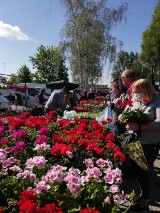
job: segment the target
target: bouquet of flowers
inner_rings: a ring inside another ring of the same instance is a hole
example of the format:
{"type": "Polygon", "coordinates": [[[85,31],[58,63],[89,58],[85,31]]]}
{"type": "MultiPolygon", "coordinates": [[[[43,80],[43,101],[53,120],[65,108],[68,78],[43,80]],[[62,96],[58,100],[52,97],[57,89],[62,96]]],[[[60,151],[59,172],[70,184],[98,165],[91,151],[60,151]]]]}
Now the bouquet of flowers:
{"type": "MultiPolygon", "coordinates": [[[[123,144],[122,144],[124,152],[125,153],[136,163],[143,169],[146,171],[148,171],[148,165],[146,160],[145,157],[140,140],[137,138],[137,134],[134,132],[127,132],[123,134],[123,144]]],[[[148,99],[143,99],[141,103],[139,102],[138,101],[139,107],[135,109],[131,108],[132,104],[132,101],[128,102],[127,107],[122,113],[122,121],[125,123],[133,123],[144,124],[149,122],[149,118],[147,114],[144,112],[146,108],[149,101],[148,99]]],[[[124,105],[123,103],[120,104],[124,105]]]]}
{"type": "MultiPolygon", "coordinates": [[[[149,121],[148,115],[144,112],[145,106],[149,101],[147,100],[149,99],[143,99],[142,102],[138,108],[133,110],[131,107],[132,105],[132,101],[127,102],[126,105],[127,107],[128,105],[128,108],[122,112],[122,121],[125,123],[129,122],[142,124],[150,122],[149,121]]],[[[124,106],[125,103],[119,103],[124,106]]]]}
{"type": "Polygon", "coordinates": [[[147,123],[149,120],[148,116],[146,116],[148,115],[144,113],[143,110],[139,109],[132,110],[129,108],[127,109],[126,110],[122,112],[122,121],[125,123],[129,122],[143,124],[143,123],[147,123]]]}

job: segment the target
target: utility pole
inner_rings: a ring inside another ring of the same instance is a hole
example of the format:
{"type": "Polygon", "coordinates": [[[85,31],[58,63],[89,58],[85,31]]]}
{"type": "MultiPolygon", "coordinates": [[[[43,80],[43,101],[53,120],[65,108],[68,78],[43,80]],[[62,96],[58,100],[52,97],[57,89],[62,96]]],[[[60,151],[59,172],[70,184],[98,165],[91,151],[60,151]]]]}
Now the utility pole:
{"type": "Polygon", "coordinates": [[[4,76],[6,74],[5,71],[5,61],[4,64],[4,76]]]}

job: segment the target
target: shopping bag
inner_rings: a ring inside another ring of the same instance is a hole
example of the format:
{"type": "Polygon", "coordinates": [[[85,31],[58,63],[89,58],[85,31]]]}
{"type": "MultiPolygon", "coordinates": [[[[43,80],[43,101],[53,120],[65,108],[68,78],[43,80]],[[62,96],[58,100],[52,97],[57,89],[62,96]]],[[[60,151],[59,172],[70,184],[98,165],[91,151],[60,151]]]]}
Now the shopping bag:
{"type": "Polygon", "coordinates": [[[96,120],[99,121],[97,122],[101,124],[103,121],[106,121],[108,112],[108,105],[100,114],[97,118],[96,116],[96,120]]]}
{"type": "Polygon", "coordinates": [[[101,124],[102,122],[107,120],[107,118],[111,118],[112,121],[111,122],[107,124],[107,127],[113,132],[115,132],[115,126],[113,122],[112,112],[111,107],[109,104],[96,119],[98,122],[99,123],[101,124]]]}
{"type": "Polygon", "coordinates": [[[139,166],[146,171],[149,171],[149,167],[144,154],[142,146],[139,140],[134,140],[135,135],[133,134],[135,133],[130,133],[130,137],[129,138],[129,134],[126,140],[127,143],[126,144],[123,149],[125,154],[126,154],[139,166]]]}

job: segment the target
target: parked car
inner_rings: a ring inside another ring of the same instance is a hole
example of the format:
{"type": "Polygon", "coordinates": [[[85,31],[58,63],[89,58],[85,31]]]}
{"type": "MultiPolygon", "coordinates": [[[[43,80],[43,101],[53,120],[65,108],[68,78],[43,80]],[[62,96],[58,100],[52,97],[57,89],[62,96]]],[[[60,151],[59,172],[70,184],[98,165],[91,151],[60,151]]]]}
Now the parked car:
{"type": "Polygon", "coordinates": [[[0,111],[7,111],[11,110],[11,105],[12,103],[8,100],[2,96],[0,94],[0,111]]]}

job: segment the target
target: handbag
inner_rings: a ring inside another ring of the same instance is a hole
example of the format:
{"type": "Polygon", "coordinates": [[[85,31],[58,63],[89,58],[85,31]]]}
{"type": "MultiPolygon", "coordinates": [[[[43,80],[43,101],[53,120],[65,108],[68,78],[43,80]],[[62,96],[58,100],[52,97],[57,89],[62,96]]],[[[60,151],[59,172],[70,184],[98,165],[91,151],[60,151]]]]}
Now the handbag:
{"type": "Polygon", "coordinates": [[[134,162],[144,170],[148,172],[149,171],[149,167],[145,157],[141,143],[139,139],[137,139],[137,134],[134,132],[130,133],[132,132],[128,132],[124,133],[125,137],[124,135],[123,146],[122,144],[124,153],[128,155],[134,162]]]}

